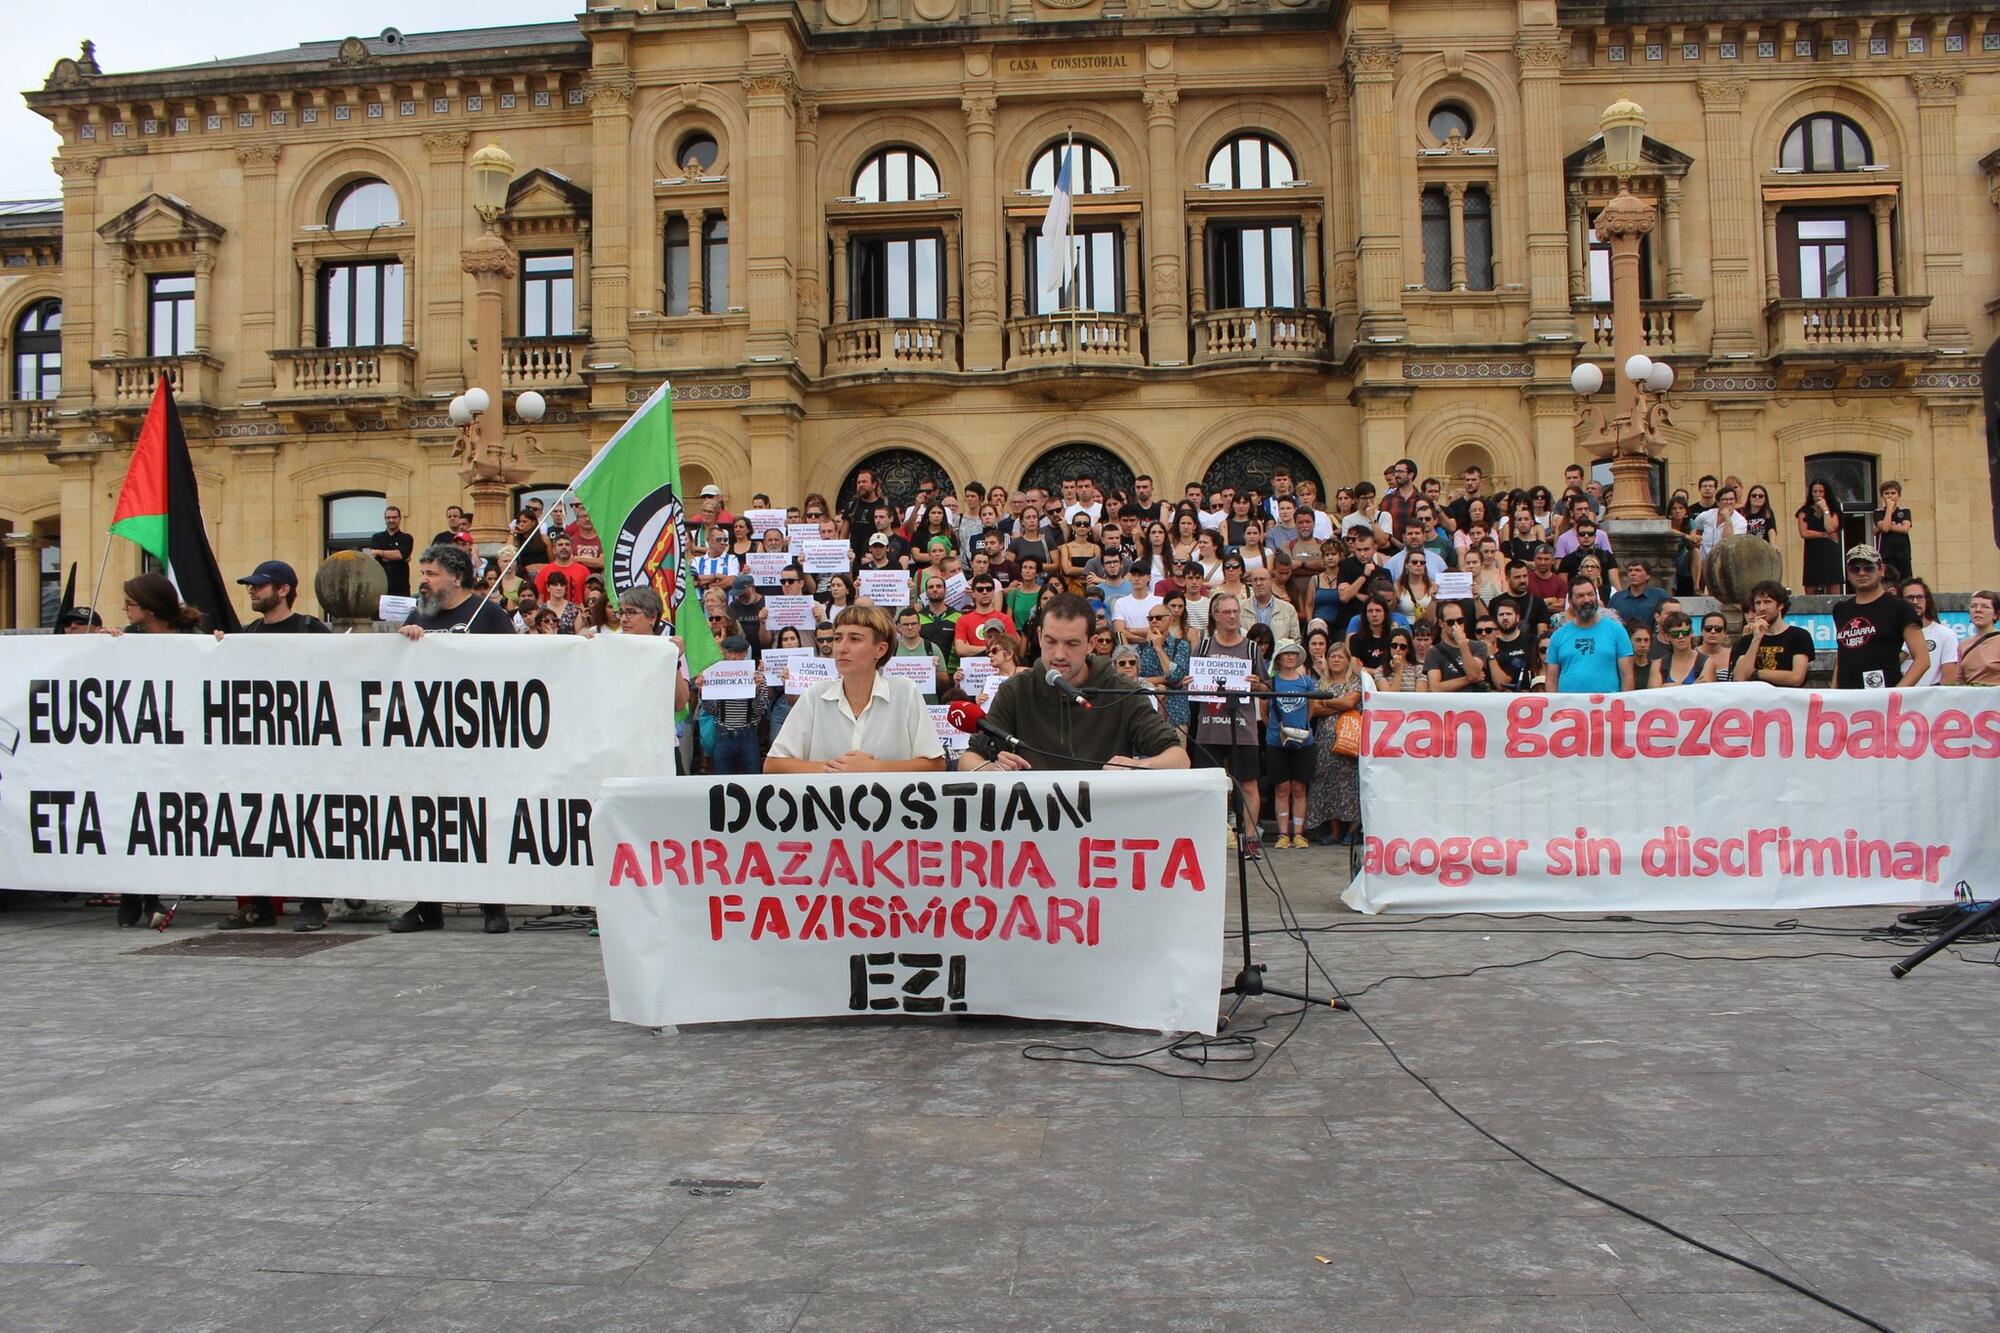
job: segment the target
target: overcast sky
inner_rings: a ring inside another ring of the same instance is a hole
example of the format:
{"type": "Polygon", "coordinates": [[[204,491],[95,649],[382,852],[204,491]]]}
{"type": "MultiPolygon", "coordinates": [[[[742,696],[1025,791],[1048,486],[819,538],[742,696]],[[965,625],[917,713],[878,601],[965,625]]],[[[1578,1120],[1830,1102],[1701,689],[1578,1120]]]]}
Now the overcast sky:
{"type": "Polygon", "coordinates": [[[391,25],[412,33],[471,27],[554,21],[571,17],[582,7],[573,0],[484,0],[470,5],[439,0],[348,0],[325,13],[263,0],[204,0],[199,4],[162,4],[155,0],[103,0],[71,10],[67,4],[35,0],[4,0],[7,36],[0,53],[0,200],[58,196],[58,181],[48,164],[59,143],[49,123],[26,108],[19,93],[40,88],[57,58],[76,55],[84,38],[95,40],[99,66],[114,74],[295,47],[302,42],[374,35],[391,25]]]}

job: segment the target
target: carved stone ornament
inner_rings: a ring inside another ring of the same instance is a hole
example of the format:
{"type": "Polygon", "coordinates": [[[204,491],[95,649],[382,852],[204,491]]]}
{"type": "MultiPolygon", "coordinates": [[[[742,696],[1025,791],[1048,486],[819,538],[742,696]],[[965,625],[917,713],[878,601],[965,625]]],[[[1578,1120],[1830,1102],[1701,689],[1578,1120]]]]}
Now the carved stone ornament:
{"type": "Polygon", "coordinates": [[[44,90],[65,90],[80,87],[84,82],[76,60],[69,57],[63,57],[56,61],[45,81],[44,90]]]}
{"type": "Polygon", "coordinates": [[[968,124],[973,127],[991,127],[997,106],[997,99],[989,94],[968,95],[961,99],[961,108],[967,119],[968,124]]]}
{"type": "Polygon", "coordinates": [[[868,13],[870,6],[869,0],[824,0],[822,11],[827,21],[837,26],[852,26],[860,22],[868,13]]]}
{"type": "Polygon", "coordinates": [[[1910,85],[1921,102],[1953,101],[1962,96],[1964,89],[1964,78],[1960,73],[1925,72],[1909,75],[1910,85]]]}
{"type": "Polygon", "coordinates": [[[490,232],[483,235],[461,252],[461,266],[464,272],[475,276],[496,275],[504,279],[512,279],[519,274],[519,261],[511,247],[490,232]]]}
{"type": "Polygon", "coordinates": [[[1343,62],[1350,79],[1365,77],[1385,77],[1393,75],[1400,61],[1400,45],[1396,43],[1370,43],[1348,47],[1343,62]]]}
{"type": "Polygon", "coordinates": [[[51,165],[56,174],[65,180],[87,180],[93,178],[98,174],[103,159],[99,156],[60,156],[51,160],[51,165]]]}
{"type": "Polygon", "coordinates": [[[1171,299],[1179,294],[1181,285],[1179,267],[1176,261],[1168,257],[1163,257],[1155,260],[1152,273],[1152,287],[1155,295],[1171,299]]]}
{"type": "Polygon", "coordinates": [[[974,302],[983,305],[989,304],[995,300],[998,288],[995,273],[989,268],[979,268],[970,274],[967,285],[968,293],[974,302]]]}
{"type": "Polygon", "coordinates": [[[628,77],[600,76],[587,79],[583,86],[584,94],[594,110],[620,111],[628,108],[636,88],[635,81],[628,77]]]}
{"type": "Polygon", "coordinates": [[[264,168],[275,167],[282,150],[282,145],[273,143],[240,146],[235,150],[238,160],[247,168],[264,168]]]}
{"type": "Polygon", "coordinates": [[[342,40],[335,57],[334,63],[341,66],[359,66],[367,63],[371,58],[365,42],[357,36],[350,36],[342,40]]]}
{"type": "Polygon", "coordinates": [[[816,318],[819,310],[819,287],[817,281],[810,277],[800,277],[796,284],[796,308],[802,320],[810,320],[816,318]]]}
{"type": "Polygon", "coordinates": [[[445,157],[462,155],[469,142],[470,137],[467,132],[431,132],[423,135],[423,142],[427,151],[434,156],[445,157]]]}
{"type": "Polygon", "coordinates": [[[1556,41],[1524,39],[1516,43],[1515,52],[1517,61],[1524,70],[1540,71],[1559,70],[1569,61],[1570,49],[1564,44],[1556,41]]]}
{"type": "Polygon", "coordinates": [[[1725,110],[1739,108],[1747,92],[1748,79],[1740,77],[1699,80],[1698,92],[1705,107],[1714,110],[1725,110]]]}
{"type": "Polygon", "coordinates": [[[802,97],[798,104],[796,116],[797,126],[801,133],[816,133],[820,110],[819,104],[815,99],[802,97]]]}
{"type": "Polygon", "coordinates": [[[680,93],[684,106],[695,107],[701,104],[705,88],[702,83],[694,81],[683,82],[680,88],[680,93]]]}
{"type": "Polygon", "coordinates": [[[1080,8],[1092,2],[1092,0],[1037,0],[1037,3],[1044,7],[1054,9],[1063,10],[1080,8]]]}
{"type": "Polygon", "coordinates": [[[1609,239],[1624,237],[1644,237],[1656,228],[1656,210],[1647,203],[1628,193],[1620,193],[1604,206],[1596,218],[1594,226],[1599,237],[1609,239]]]}
{"type": "Polygon", "coordinates": [[[1178,90],[1172,88],[1152,88],[1144,91],[1143,96],[1144,103],[1152,116],[1172,116],[1179,100],[1178,90]]]}
{"type": "Polygon", "coordinates": [[[742,83],[748,96],[754,98],[790,97],[793,86],[793,78],[788,70],[766,73],[742,75],[742,83]]]}

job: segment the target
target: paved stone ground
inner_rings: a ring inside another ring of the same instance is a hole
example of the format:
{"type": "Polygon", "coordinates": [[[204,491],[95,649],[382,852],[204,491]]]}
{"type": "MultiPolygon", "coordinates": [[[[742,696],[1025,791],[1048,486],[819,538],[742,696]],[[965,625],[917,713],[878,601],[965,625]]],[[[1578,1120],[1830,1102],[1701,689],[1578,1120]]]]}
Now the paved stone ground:
{"type": "MultiPolygon", "coordinates": [[[[159,937],[113,928],[108,909],[18,909],[0,917],[0,1327],[10,1330],[987,1329],[1815,1329],[1853,1326],[1820,1306],[1549,1182],[1451,1116],[1350,1015],[1313,1012],[1255,1080],[1235,1086],[1023,1061],[1021,1045],[1076,1030],[1005,1022],[818,1022],[707,1028],[660,1036],[608,1023],[596,947],[578,932],[482,937],[469,913],[440,935],[377,937],[287,961],[134,956],[159,937]],[[760,1187],[696,1193],[680,1181],[761,1181],[760,1187]]],[[[1567,1175],[1827,1292],[1899,1330],[2000,1327],[2000,1040],[1992,1025],[2000,973],[1944,956],[1897,984],[1882,961],[1604,961],[1573,957],[1465,979],[1383,983],[1357,1004],[1408,1062],[1495,1134],[1567,1175]]],[[[1576,947],[1607,954],[1898,953],[1849,938],[1633,935],[1634,925],[1457,919],[1389,929],[1337,908],[1334,853],[1276,853],[1325,963],[1349,990],[1394,973],[1444,973],[1576,947]]],[[[1276,981],[1300,977],[1300,948],[1277,935],[1260,940],[1276,981]]],[[[1877,925],[1887,910],[1810,913],[1819,925],[1877,925]]],[[[1110,1050],[1144,1045],[1134,1033],[1082,1033],[1110,1050]]],[[[191,910],[182,938],[214,921],[191,910]]]]}

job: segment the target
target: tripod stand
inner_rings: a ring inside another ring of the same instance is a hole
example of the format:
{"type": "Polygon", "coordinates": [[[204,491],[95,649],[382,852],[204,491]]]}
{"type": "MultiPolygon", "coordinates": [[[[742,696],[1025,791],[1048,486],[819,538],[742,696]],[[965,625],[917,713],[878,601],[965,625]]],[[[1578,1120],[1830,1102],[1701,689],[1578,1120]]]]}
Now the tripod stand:
{"type": "MultiPolygon", "coordinates": [[[[1082,693],[1095,698],[1145,695],[1154,699],[1168,694],[1188,697],[1194,711],[1188,733],[1189,742],[1208,766],[1222,768],[1229,783],[1231,808],[1238,830],[1235,853],[1242,964],[1232,981],[1221,989],[1220,995],[1235,997],[1219,1020],[1219,1029],[1226,1031],[1242,1003],[1255,996],[1272,995],[1315,1006],[1322,1005],[1341,1011],[1349,1006],[1338,997],[1322,997],[1269,984],[1265,979],[1266,965],[1255,960],[1248,878],[1249,842],[1257,833],[1247,822],[1248,814],[1234,767],[1234,758],[1218,765],[1214,752],[1199,738],[1200,708],[1224,706],[1205,701],[1208,695],[1224,693],[1233,707],[1236,701],[1269,698],[1332,700],[1343,696],[1321,691],[1282,694],[1275,691],[1224,690],[1208,688],[1195,691],[1184,688],[1156,690],[1088,688],[1082,693]]],[[[1227,719],[1233,729],[1237,719],[1227,719]]]]}

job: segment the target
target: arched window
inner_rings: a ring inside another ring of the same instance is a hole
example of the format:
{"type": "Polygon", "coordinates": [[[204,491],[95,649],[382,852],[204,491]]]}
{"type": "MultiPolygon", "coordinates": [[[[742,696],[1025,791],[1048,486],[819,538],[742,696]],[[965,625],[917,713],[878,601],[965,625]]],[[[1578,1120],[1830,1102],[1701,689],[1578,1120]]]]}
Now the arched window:
{"type": "Polygon", "coordinates": [[[711,173],[719,157],[719,145],[713,136],[704,131],[696,131],[688,134],[681,141],[675,152],[675,164],[683,169],[690,170],[697,174],[711,173]]]}
{"type": "Polygon", "coordinates": [[[1102,495],[1117,491],[1130,495],[1133,489],[1134,473],[1129,463],[1111,450],[1092,443],[1074,442],[1054,447],[1037,458],[1024,475],[1018,489],[1043,488],[1052,496],[1060,496],[1064,481],[1086,476],[1093,479],[1102,495]]]}
{"type": "Polygon", "coordinates": [[[1783,168],[1812,172],[1844,172],[1861,170],[1871,162],[1870,147],[1865,135],[1857,124],[1844,116],[1824,113],[1805,117],[1793,125],[1782,140],[1780,164],[1783,168]]]}
{"type": "Polygon", "coordinates": [[[367,230],[401,224],[402,216],[399,201],[393,188],[380,179],[364,178],[350,183],[337,194],[328,212],[328,226],[335,231],[367,230]]]}
{"type": "Polygon", "coordinates": [[[61,330],[61,303],[59,299],[49,298],[30,305],[17,322],[13,331],[14,373],[14,397],[25,400],[54,399],[60,395],[61,330]]]}
{"type": "Polygon", "coordinates": [[[912,501],[921,483],[930,482],[939,496],[955,495],[952,479],[943,466],[930,454],[907,448],[889,448],[874,452],[860,460],[844,479],[837,493],[836,506],[843,509],[855,498],[857,476],[864,470],[873,475],[881,493],[898,512],[912,501]]]}
{"type": "Polygon", "coordinates": [[[1246,134],[1227,140],[1216,149],[1209,162],[1206,180],[1210,186],[1232,189],[1258,189],[1288,186],[1296,179],[1294,163],[1287,150],[1274,139],[1260,134],[1246,134]]]}
{"type": "Polygon", "coordinates": [[[367,492],[347,492],[323,496],[324,552],[329,556],[337,552],[365,549],[370,539],[384,527],[383,515],[387,506],[384,494],[367,492]]]}
{"type": "Polygon", "coordinates": [[[940,194],[939,175],[933,163],[920,151],[907,147],[893,147],[877,151],[867,159],[856,174],[852,194],[863,202],[903,202],[940,194]]]}
{"type": "MultiPolygon", "coordinates": [[[[1072,157],[1070,193],[1076,195],[1109,191],[1117,188],[1119,183],[1115,165],[1105,150],[1091,141],[1078,139],[1067,145],[1072,157]]],[[[1027,188],[1038,193],[1052,194],[1065,147],[1064,143],[1058,142],[1047,147],[1035,160],[1028,175],[1027,188]]]]}
{"type": "Polygon", "coordinates": [[[1311,480],[1324,497],[1328,494],[1316,466],[1303,452],[1281,441],[1270,439],[1249,439],[1226,449],[1208,469],[1203,478],[1204,489],[1211,491],[1232,486],[1240,491],[1253,487],[1268,498],[1271,492],[1271,478],[1279,468],[1288,469],[1295,483],[1311,480]]]}

